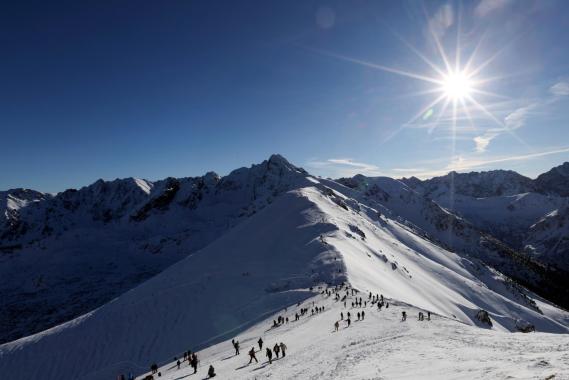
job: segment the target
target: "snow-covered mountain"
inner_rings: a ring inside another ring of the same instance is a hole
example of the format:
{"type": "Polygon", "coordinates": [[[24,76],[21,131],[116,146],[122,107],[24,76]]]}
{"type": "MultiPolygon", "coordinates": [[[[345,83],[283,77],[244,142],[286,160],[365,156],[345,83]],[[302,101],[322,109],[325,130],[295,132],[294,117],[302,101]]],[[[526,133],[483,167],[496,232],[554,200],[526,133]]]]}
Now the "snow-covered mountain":
{"type": "Polygon", "coordinates": [[[560,223],[539,223],[543,220],[548,220],[552,216],[562,215],[569,202],[567,190],[569,186],[569,163],[565,163],[532,180],[511,171],[498,171],[463,173],[465,174],[454,173],[422,181],[416,178],[402,179],[403,182],[425,197],[431,199],[447,210],[463,218],[479,229],[497,238],[516,250],[525,252],[534,258],[549,266],[553,266],[569,271],[569,252],[565,245],[557,242],[562,242],[566,233],[561,216],[560,223]]]}
{"type": "MultiPolygon", "coordinates": [[[[108,302],[112,296],[101,293],[96,301],[104,304],[73,320],[50,329],[0,346],[0,373],[9,374],[11,379],[105,379],[126,371],[143,372],[151,362],[165,362],[189,348],[197,351],[235,336],[246,330],[267,333],[265,318],[286,308],[290,319],[299,302],[327,302],[330,322],[342,309],[342,303],[320,298],[319,287],[348,284],[362,293],[384,294],[391,304],[388,328],[403,308],[412,311],[427,309],[468,335],[475,331],[458,327],[462,324],[506,332],[536,329],[541,332],[569,334],[569,314],[523,286],[500,271],[523,275],[546,289],[549,274],[541,267],[399,181],[386,178],[357,177],[335,181],[316,178],[277,155],[268,160],[248,169],[238,169],[222,179],[212,173],[203,177],[152,182],[136,180],[98,182],[81,190],[59,194],[19,214],[27,229],[6,242],[22,244],[22,249],[3,257],[3,274],[24,273],[18,280],[25,284],[26,274],[46,267],[46,275],[52,271],[61,279],[74,275],[81,284],[71,292],[62,286],[59,306],[77,303],[66,294],[85,289],[137,286],[108,302]],[[125,283],[124,272],[151,275],[172,264],[145,282],[142,276],[125,283]],[[478,320],[483,309],[493,322],[491,327],[478,320]],[[123,278],[119,285],[106,281],[123,278]],[[85,265],[92,265],[95,271],[85,270],[85,265]],[[45,225],[52,227],[43,237],[45,225]]],[[[309,330],[300,329],[290,333],[309,337],[309,330]]],[[[212,360],[223,351],[212,350],[212,360]]],[[[255,372],[241,377],[255,377],[255,372]]]]}
{"type": "Polygon", "coordinates": [[[436,177],[422,181],[414,177],[401,180],[411,187],[430,198],[438,199],[442,196],[453,193],[477,198],[508,195],[512,195],[529,192],[536,189],[534,182],[529,178],[523,176],[513,171],[499,170],[483,172],[458,173],[453,171],[444,176],[436,177]]]}
{"type": "Polygon", "coordinates": [[[565,197],[569,197],[569,162],[565,162],[565,163],[561,165],[551,169],[551,170],[538,176],[534,182],[541,191],[554,194],[565,197]]]}
{"type": "Polygon", "coordinates": [[[0,342],[4,342],[48,328],[90,311],[160,272],[167,267],[219,238],[223,233],[271,203],[275,197],[291,188],[300,186],[305,180],[304,171],[294,167],[279,155],[273,155],[270,159],[252,167],[238,169],[223,178],[213,173],[191,178],[170,178],[154,182],[130,178],[107,182],[100,180],[89,186],[76,190],[68,190],[53,196],[27,190],[20,190],[3,193],[1,200],[7,216],[0,233],[0,277],[7,280],[0,282],[0,342]]]}

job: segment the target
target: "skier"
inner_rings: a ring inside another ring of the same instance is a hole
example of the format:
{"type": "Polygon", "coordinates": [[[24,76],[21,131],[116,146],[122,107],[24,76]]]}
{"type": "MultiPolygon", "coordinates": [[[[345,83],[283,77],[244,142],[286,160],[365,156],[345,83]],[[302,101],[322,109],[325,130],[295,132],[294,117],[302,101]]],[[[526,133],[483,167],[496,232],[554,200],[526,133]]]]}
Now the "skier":
{"type": "Polygon", "coordinates": [[[270,365],[271,363],[272,365],[272,353],[271,349],[267,347],[266,350],[266,355],[268,359],[270,365]]]}
{"type": "Polygon", "coordinates": [[[258,361],[255,355],[255,351],[253,346],[249,352],[250,359],[249,364],[251,364],[254,359],[257,364],[258,362],[258,361]]]}
{"type": "Polygon", "coordinates": [[[211,378],[212,378],[216,376],[214,367],[211,364],[208,370],[208,377],[211,378]]]}
{"type": "Polygon", "coordinates": [[[283,359],[286,355],[286,352],[287,346],[282,342],[281,341],[280,346],[279,344],[282,354],[283,359]]]}
{"type": "Polygon", "coordinates": [[[339,323],[337,320],[334,325],[336,333],[337,332],[339,327],[339,323]]]}
{"type": "Polygon", "coordinates": [[[260,352],[262,349],[263,342],[262,338],[259,338],[258,343],[260,352]]]}
{"type": "Polygon", "coordinates": [[[273,348],[273,352],[274,350],[277,360],[279,357],[280,348],[277,342],[273,348]]]}

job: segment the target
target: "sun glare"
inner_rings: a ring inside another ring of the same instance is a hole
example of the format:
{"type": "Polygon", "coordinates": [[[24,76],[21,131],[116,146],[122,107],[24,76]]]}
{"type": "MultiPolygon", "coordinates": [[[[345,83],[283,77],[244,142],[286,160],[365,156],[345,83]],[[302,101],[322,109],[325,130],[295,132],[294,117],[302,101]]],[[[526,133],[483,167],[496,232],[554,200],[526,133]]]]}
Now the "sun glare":
{"type": "Polygon", "coordinates": [[[467,75],[463,72],[452,72],[444,77],[443,82],[442,90],[448,100],[455,101],[462,100],[470,96],[472,91],[472,84],[467,75]]]}

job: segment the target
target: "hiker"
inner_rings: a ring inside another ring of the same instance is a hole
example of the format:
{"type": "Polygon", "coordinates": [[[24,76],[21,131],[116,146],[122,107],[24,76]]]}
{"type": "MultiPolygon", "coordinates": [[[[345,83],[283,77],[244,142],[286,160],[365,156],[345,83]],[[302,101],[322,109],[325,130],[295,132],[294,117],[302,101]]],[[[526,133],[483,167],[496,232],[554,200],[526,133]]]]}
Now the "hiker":
{"type": "Polygon", "coordinates": [[[336,333],[338,331],[339,327],[339,323],[337,320],[334,325],[336,333]]]}
{"type": "Polygon", "coordinates": [[[365,313],[363,310],[361,314],[361,318],[363,321],[365,317],[365,313]]]}
{"type": "Polygon", "coordinates": [[[250,359],[249,364],[251,364],[254,359],[257,364],[258,362],[258,361],[255,355],[255,351],[253,346],[249,352],[250,359]]]}
{"type": "Polygon", "coordinates": [[[279,344],[282,354],[283,359],[286,355],[286,352],[287,346],[282,342],[281,341],[280,346],[279,344]]]}
{"type": "Polygon", "coordinates": [[[176,363],[177,365],[177,369],[179,370],[180,369],[180,365],[181,363],[179,359],[178,359],[176,363]]]}
{"type": "Polygon", "coordinates": [[[420,312],[418,314],[418,319],[419,321],[423,321],[423,314],[424,313],[420,312]]]}
{"type": "Polygon", "coordinates": [[[351,315],[349,311],[347,314],[348,319],[350,319],[351,315]]]}
{"type": "Polygon", "coordinates": [[[208,377],[211,378],[212,378],[216,376],[214,367],[211,364],[208,370],[208,377]]]}
{"type": "Polygon", "coordinates": [[[152,374],[154,374],[158,372],[158,367],[156,363],[155,363],[151,365],[151,370],[152,374]]]}
{"type": "Polygon", "coordinates": [[[266,355],[268,359],[270,365],[271,363],[272,365],[272,353],[271,349],[267,347],[266,350],[266,355]]]}
{"type": "Polygon", "coordinates": [[[346,321],[347,323],[347,327],[350,327],[351,321],[349,317],[348,318],[346,321]]]}
{"type": "Polygon", "coordinates": [[[406,319],[406,312],[404,311],[402,311],[402,321],[405,321],[406,319]]]}
{"type": "Polygon", "coordinates": [[[341,320],[343,320],[343,312],[341,312],[341,320]]]}
{"type": "Polygon", "coordinates": [[[196,354],[195,351],[192,355],[191,360],[191,365],[194,370],[194,374],[197,373],[198,361],[198,359],[196,354]]]}
{"type": "Polygon", "coordinates": [[[259,338],[258,343],[260,352],[262,349],[263,342],[262,338],[259,338]]]}
{"type": "Polygon", "coordinates": [[[274,348],[273,346],[273,352],[274,350],[277,360],[279,357],[280,348],[278,344],[275,344],[274,348]]]}
{"type": "Polygon", "coordinates": [[[357,319],[359,322],[360,318],[360,314],[358,311],[357,315],[357,319]]]}
{"type": "Polygon", "coordinates": [[[427,320],[430,321],[431,319],[431,314],[429,310],[427,313],[427,320]]]}

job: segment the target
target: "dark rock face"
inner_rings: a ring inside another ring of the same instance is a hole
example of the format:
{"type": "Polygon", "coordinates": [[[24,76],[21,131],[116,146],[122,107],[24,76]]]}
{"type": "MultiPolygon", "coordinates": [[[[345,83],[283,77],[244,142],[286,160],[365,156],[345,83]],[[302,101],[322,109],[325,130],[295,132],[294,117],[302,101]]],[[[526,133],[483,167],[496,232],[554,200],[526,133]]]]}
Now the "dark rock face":
{"type": "Polygon", "coordinates": [[[538,176],[534,182],[539,190],[540,191],[549,194],[553,194],[565,197],[569,197],[569,162],[566,162],[559,166],[554,168],[549,171],[538,176]]]}

